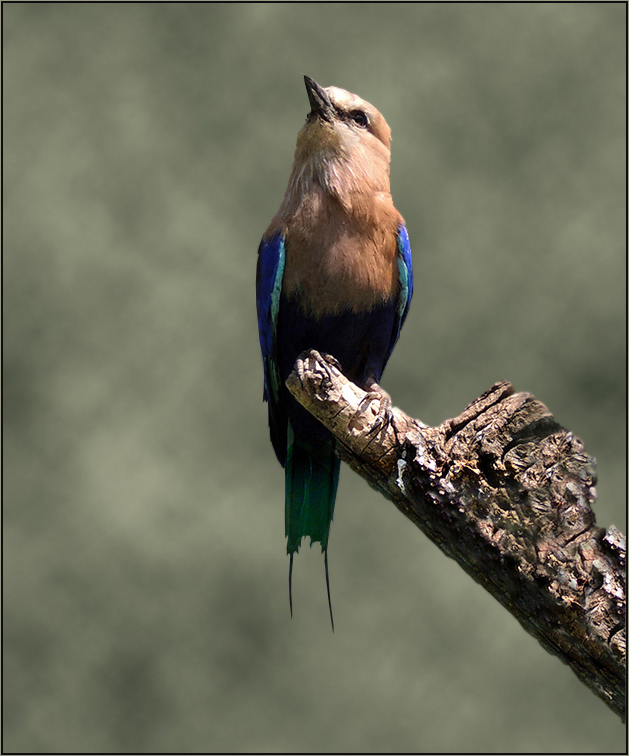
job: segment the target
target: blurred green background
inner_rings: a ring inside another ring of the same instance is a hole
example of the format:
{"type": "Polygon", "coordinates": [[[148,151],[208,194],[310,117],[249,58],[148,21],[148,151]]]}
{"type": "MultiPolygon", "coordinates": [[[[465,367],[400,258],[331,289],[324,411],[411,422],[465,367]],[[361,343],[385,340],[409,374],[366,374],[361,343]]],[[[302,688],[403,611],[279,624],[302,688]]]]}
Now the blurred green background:
{"type": "Polygon", "coordinates": [[[538,396],[598,460],[598,523],[624,528],[625,406],[625,8],[623,4],[15,4],[4,5],[5,585],[4,747],[8,752],[317,751],[551,752],[624,751],[625,735],[619,719],[402,515],[347,468],[343,469],[329,551],[336,634],[330,631],[322,560],[318,547],[298,555],[294,576],[295,618],[289,619],[283,515],[283,478],[268,439],[254,306],[255,259],[259,239],[283,197],[298,131],[309,108],[301,73],[357,93],[380,108],[393,130],[392,194],[408,225],[414,253],[416,292],[403,335],[382,382],[397,406],[432,425],[454,415],[499,378],[538,396]]]}

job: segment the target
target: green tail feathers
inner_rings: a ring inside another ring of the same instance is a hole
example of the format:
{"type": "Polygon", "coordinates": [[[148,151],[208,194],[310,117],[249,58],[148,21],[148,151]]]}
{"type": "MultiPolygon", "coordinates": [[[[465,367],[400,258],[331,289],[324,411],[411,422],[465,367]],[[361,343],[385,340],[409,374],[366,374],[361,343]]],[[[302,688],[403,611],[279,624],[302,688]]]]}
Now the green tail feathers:
{"type": "Polygon", "coordinates": [[[340,461],[334,452],[335,445],[333,440],[312,444],[295,437],[289,421],[288,432],[287,454],[285,468],[285,523],[287,540],[287,551],[290,555],[298,551],[302,537],[310,537],[312,542],[320,542],[322,551],[326,552],[340,471],[340,461]]]}

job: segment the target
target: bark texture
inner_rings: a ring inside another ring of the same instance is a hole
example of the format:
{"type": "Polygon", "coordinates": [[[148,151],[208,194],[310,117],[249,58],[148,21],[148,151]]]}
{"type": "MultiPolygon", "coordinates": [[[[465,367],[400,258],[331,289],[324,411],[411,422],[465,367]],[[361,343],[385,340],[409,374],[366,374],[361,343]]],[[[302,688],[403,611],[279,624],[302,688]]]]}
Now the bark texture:
{"type": "Polygon", "coordinates": [[[626,554],[625,537],[612,525],[607,531],[597,526],[591,506],[596,497],[594,459],[585,453],[582,441],[556,423],[546,406],[527,393],[516,393],[507,380],[494,385],[458,416],[432,428],[387,405],[387,396],[363,391],[344,377],[333,359],[311,350],[300,356],[286,384],[295,397],[337,437],[340,457],[393,503],[462,568],[504,605],[547,651],[558,656],[625,721],[626,586],[625,575],[626,554]]]}

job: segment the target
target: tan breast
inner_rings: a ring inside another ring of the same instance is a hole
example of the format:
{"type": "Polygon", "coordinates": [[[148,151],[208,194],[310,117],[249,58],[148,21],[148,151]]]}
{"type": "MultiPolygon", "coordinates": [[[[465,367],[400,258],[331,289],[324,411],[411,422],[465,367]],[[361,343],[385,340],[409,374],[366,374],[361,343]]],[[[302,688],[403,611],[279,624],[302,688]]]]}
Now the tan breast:
{"type": "Polygon", "coordinates": [[[364,312],[397,295],[399,288],[396,232],[402,219],[393,206],[389,195],[358,197],[351,208],[345,209],[334,199],[322,192],[314,192],[301,202],[299,207],[286,226],[286,258],[283,286],[283,294],[290,298],[298,298],[305,312],[315,317],[338,313],[343,311],[364,312]]]}

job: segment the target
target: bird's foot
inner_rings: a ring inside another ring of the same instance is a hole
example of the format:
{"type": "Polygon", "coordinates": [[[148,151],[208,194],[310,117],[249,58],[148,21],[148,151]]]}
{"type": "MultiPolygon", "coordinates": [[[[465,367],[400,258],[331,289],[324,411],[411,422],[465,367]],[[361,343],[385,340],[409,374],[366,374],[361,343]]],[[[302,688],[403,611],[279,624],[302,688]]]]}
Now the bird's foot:
{"type": "Polygon", "coordinates": [[[305,362],[308,360],[314,360],[322,364],[324,370],[328,370],[328,365],[335,368],[342,373],[342,367],[339,361],[332,355],[325,353],[321,353],[313,349],[309,349],[302,352],[297,359],[295,366],[297,373],[300,377],[303,375],[305,368],[305,362]]]}
{"type": "Polygon", "coordinates": [[[366,388],[367,393],[360,405],[361,410],[368,408],[371,402],[375,400],[379,402],[379,408],[370,433],[374,434],[380,430],[384,425],[390,423],[393,419],[393,409],[391,396],[376,383],[372,382],[366,388]]]}

